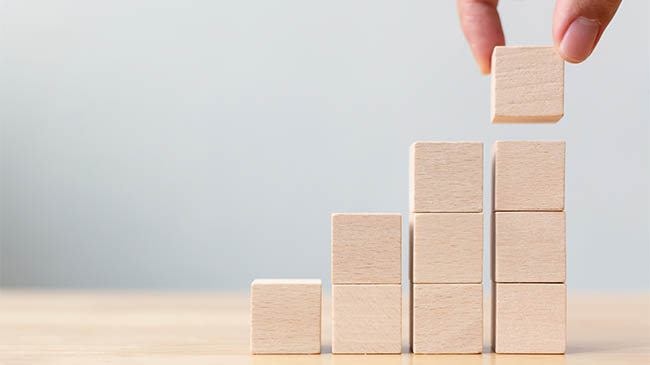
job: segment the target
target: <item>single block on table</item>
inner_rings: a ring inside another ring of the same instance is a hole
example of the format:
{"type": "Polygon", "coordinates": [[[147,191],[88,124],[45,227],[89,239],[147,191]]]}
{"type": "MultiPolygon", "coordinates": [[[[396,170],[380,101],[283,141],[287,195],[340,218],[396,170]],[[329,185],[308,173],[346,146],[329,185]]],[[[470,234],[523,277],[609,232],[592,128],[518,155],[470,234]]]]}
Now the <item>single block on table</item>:
{"type": "Polygon", "coordinates": [[[309,279],[257,279],[251,283],[251,353],[256,354],[319,354],[321,345],[321,281],[309,279]]]}
{"type": "Polygon", "coordinates": [[[402,226],[400,214],[332,214],[332,284],[401,284],[401,246],[402,226]]]}
{"type": "Polygon", "coordinates": [[[566,348],[566,284],[495,283],[493,299],[493,345],[495,353],[536,353],[559,354],[564,353],[566,348]]]}
{"type": "Polygon", "coordinates": [[[528,47],[496,46],[492,55],[492,123],[553,123],[561,119],[564,113],[564,61],[553,46],[528,47]]]}
{"type": "Polygon", "coordinates": [[[401,306],[401,285],[390,285],[333,285],[332,292],[332,353],[339,354],[401,353],[401,341],[402,337],[401,328],[402,321],[401,306]]]}
{"type": "Polygon", "coordinates": [[[412,284],[412,335],[412,351],[417,354],[470,353],[482,353],[483,337],[483,295],[482,284],[412,284]]]}
{"type": "Polygon", "coordinates": [[[495,212],[495,222],[494,247],[493,251],[494,259],[494,280],[501,283],[514,282],[560,283],[565,282],[566,274],[565,212],[495,212]]]}
{"type": "Polygon", "coordinates": [[[483,253],[483,213],[413,213],[411,217],[411,232],[410,239],[412,260],[411,269],[411,279],[413,283],[482,283],[483,253]]]}
{"type": "Polygon", "coordinates": [[[495,143],[494,164],[494,207],[496,211],[564,211],[565,165],[565,141],[499,141],[495,143]]]}
{"type": "Polygon", "coordinates": [[[410,197],[410,211],[420,213],[447,212],[481,212],[483,200],[483,142],[414,142],[410,148],[410,185],[409,189],[410,197]]]}

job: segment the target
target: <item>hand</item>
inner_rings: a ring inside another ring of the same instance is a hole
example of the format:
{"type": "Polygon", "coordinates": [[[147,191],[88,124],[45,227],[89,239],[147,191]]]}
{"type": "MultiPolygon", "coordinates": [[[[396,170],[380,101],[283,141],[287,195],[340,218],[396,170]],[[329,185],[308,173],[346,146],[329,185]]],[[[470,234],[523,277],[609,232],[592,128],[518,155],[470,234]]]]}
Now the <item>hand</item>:
{"type": "MultiPolygon", "coordinates": [[[[556,0],[552,31],[553,39],[560,55],[568,62],[577,63],[584,61],[593,51],[603,32],[613,17],[622,0],[556,0]]],[[[495,46],[506,45],[497,7],[498,0],[457,0],[461,26],[482,74],[489,74],[492,51],[495,46]]]]}

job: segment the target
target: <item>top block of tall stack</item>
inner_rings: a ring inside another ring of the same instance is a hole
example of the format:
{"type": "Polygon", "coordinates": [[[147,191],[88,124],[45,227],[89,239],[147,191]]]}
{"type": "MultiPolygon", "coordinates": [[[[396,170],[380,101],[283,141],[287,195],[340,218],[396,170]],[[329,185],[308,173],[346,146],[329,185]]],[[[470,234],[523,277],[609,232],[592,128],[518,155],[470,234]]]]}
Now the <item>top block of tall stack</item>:
{"type": "Polygon", "coordinates": [[[492,87],[492,123],[555,123],[564,116],[564,62],[553,46],[499,46],[494,48],[491,65],[492,87]]]}
{"type": "Polygon", "coordinates": [[[410,213],[441,213],[482,212],[483,204],[483,142],[414,142],[410,149],[409,196],[410,213]]]}

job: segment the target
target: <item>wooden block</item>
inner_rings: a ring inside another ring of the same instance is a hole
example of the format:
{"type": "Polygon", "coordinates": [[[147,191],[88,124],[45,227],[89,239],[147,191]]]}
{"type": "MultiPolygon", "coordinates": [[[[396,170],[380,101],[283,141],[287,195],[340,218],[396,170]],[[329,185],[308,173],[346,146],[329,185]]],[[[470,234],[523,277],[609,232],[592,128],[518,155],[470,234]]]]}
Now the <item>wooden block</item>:
{"type": "Polygon", "coordinates": [[[333,285],[332,292],[332,353],[362,354],[379,353],[401,353],[401,324],[402,320],[401,307],[401,285],[333,285]]]}
{"type": "Polygon", "coordinates": [[[564,353],[566,345],[566,284],[529,284],[495,283],[495,294],[493,302],[494,331],[493,344],[496,353],[564,353]]]}
{"type": "Polygon", "coordinates": [[[566,250],[565,227],[565,212],[496,212],[495,216],[494,269],[494,281],[502,283],[511,282],[564,283],[566,276],[566,250]]]}
{"type": "Polygon", "coordinates": [[[523,47],[499,46],[494,48],[492,59],[492,123],[553,123],[561,119],[564,113],[564,62],[553,46],[535,47],[523,47]]]}
{"type": "Polygon", "coordinates": [[[410,203],[410,211],[419,213],[442,212],[482,212],[483,196],[483,142],[416,142],[411,145],[410,152],[410,203]]]}
{"type": "Polygon", "coordinates": [[[413,301],[412,306],[413,313],[412,322],[412,349],[415,354],[432,353],[481,353],[483,344],[483,296],[482,284],[412,284],[413,301]]]}
{"type": "Polygon", "coordinates": [[[251,287],[251,353],[256,354],[319,354],[321,345],[321,281],[304,279],[257,279],[252,282],[251,287]]]}
{"type": "Polygon", "coordinates": [[[411,243],[412,249],[411,281],[416,284],[437,283],[482,283],[483,245],[483,213],[413,213],[412,218],[411,243]]]}
{"type": "Polygon", "coordinates": [[[332,284],[401,284],[401,214],[332,214],[332,284]]]}
{"type": "Polygon", "coordinates": [[[565,141],[499,141],[495,143],[494,168],[494,201],[496,211],[564,211],[565,161],[565,141]]]}

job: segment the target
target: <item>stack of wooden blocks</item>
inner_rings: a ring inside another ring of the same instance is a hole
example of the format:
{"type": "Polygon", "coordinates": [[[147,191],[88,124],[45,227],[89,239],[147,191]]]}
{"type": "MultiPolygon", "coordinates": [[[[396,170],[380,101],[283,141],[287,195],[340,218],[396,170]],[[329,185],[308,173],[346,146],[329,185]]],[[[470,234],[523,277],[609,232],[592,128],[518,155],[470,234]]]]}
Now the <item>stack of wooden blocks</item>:
{"type": "Polygon", "coordinates": [[[494,351],[498,353],[564,353],[566,338],[566,268],[564,194],[565,168],[565,142],[502,141],[495,144],[494,165],[492,239],[493,318],[492,329],[494,351]]]}
{"type": "Polygon", "coordinates": [[[332,219],[332,352],[336,354],[346,353],[353,354],[401,353],[402,321],[401,300],[402,296],[401,277],[401,249],[402,223],[401,214],[333,214],[332,219]]]}
{"type": "MultiPolygon", "coordinates": [[[[482,353],[483,325],[483,142],[416,142],[410,148],[410,231],[409,277],[410,283],[410,345],[415,354],[482,353]]],[[[492,344],[496,353],[564,353],[566,340],[566,259],[564,198],[565,142],[506,141],[496,143],[493,168],[492,263],[492,344]]],[[[336,354],[401,353],[401,214],[333,214],[332,219],[332,352],[336,354]]],[[[492,123],[556,123],[564,114],[564,63],[554,47],[495,47],[492,59],[492,123]]],[[[256,353],[320,353],[321,329],[321,280],[254,280],[251,289],[251,352],[256,353]]]]}
{"type": "Polygon", "coordinates": [[[411,285],[410,340],[413,353],[482,353],[483,326],[482,291],[483,231],[483,142],[415,142],[410,149],[410,277],[411,285]]]}

